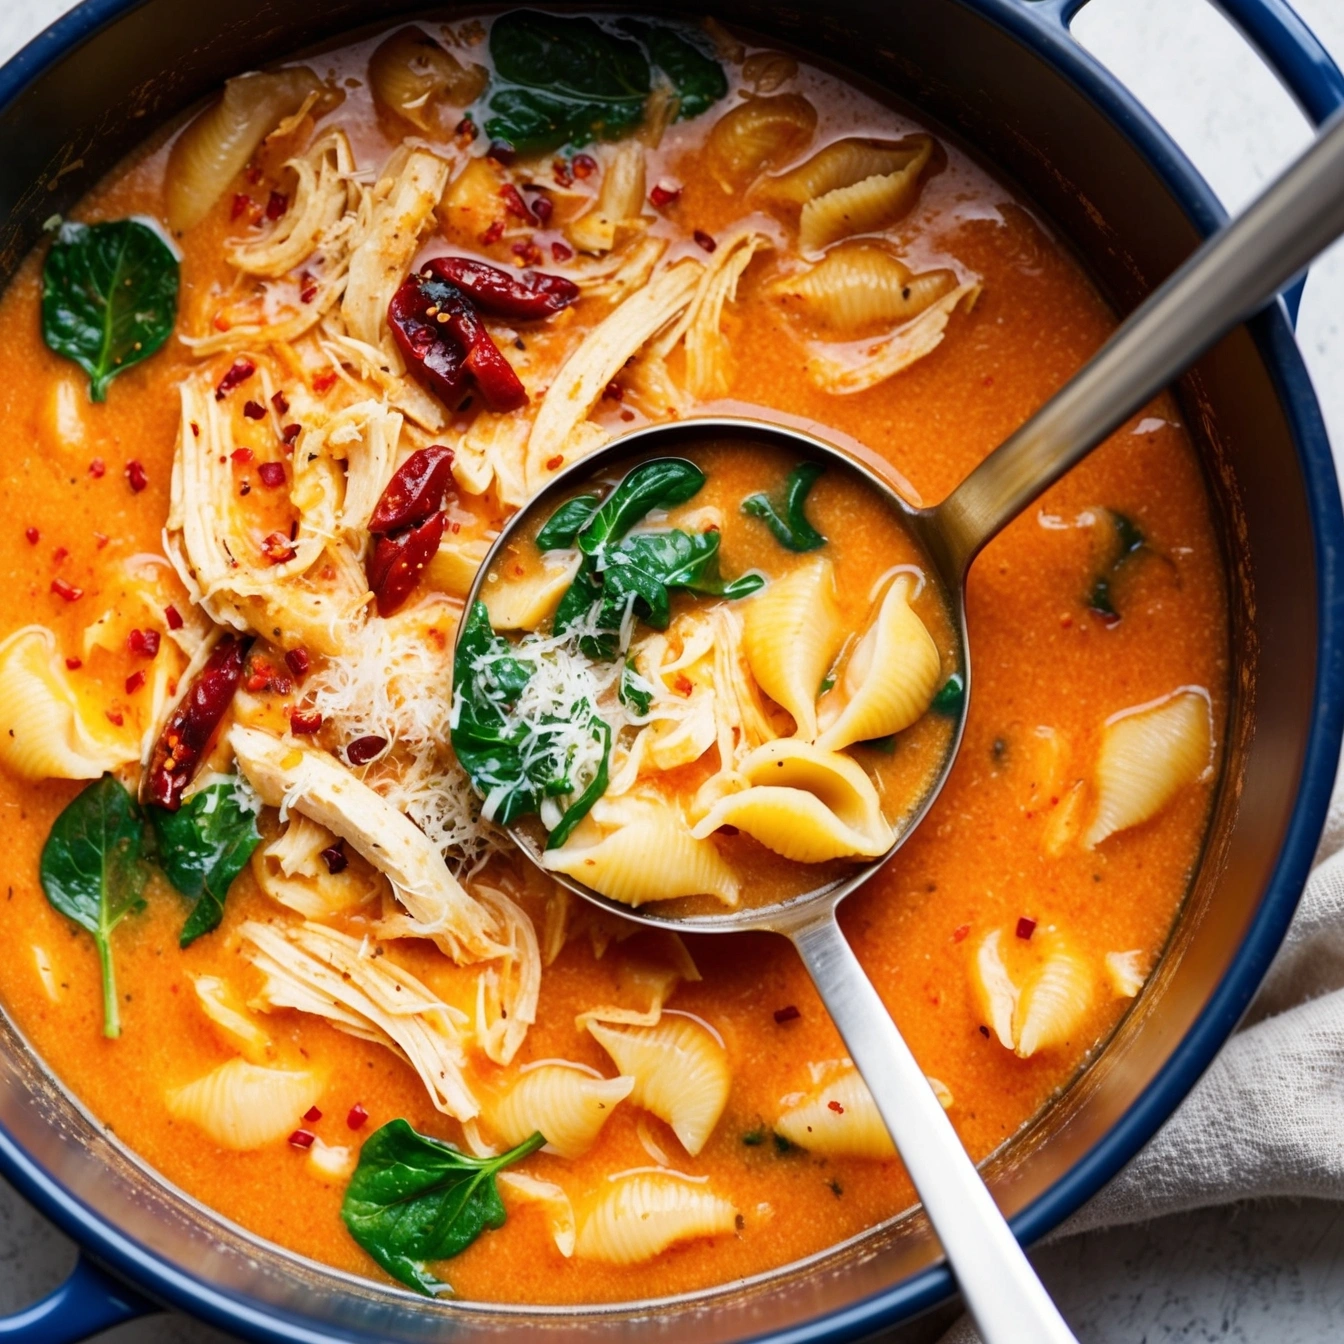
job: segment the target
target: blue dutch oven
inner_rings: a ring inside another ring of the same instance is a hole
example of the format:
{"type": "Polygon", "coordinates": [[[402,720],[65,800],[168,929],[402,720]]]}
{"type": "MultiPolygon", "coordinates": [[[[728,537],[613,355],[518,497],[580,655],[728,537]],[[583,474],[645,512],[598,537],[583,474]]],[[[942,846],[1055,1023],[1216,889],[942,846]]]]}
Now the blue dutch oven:
{"type": "MultiPolygon", "coordinates": [[[[1181,385],[1186,420],[1197,438],[1225,550],[1231,607],[1232,706],[1226,764],[1209,838],[1163,962],[1121,1027],[1065,1094],[986,1166],[986,1176],[1023,1242],[1040,1237],[1088,1199],[1143,1145],[1187,1093],[1238,1021],[1283,938],[1308,870],[1335,775],[1344,685],[1344,525],[1329,444],[1292,331],[1296,291],[1219,344],[1181,385]]],[[[847,1341],[907,1318],[955,1290],[923,1218],[910,1215],[804,1263],[708,1292],[616,1307],[529,1309],[428,1301],[326,1268],[254,1238],[162,1181],[75,1103],[6,1022],[0,1025],[0,1170],[83,1248],[72,1277],[36,1307],[0,1323],[0,1337],[65,1344],[166,1303],[257,1341],[483,1341],[543,1328],[555,1344],[632,1339],[847,1341]]],[[[1223,220],[1207,184],[1139,104],[1071,38],[1066,25],[1083,0],[846,0],[822,7],[765,0],[715,0],[718,16],[835,65],[911,103],[1016,183],[1073,246],[1115,308],[1126,312],[1223,220]]],[[[320,9],[292,0],[86,0],[0,70],[0,278],[11,273],[52,213],[68,207],[145,134],[235,74],[362,24],[390,22],[416,9],[407,0],[331,0],[320,9]]],[[[1284,0],[1219,0],[1316,123],[1344,104],[1344,78],[1284,0]]]]}

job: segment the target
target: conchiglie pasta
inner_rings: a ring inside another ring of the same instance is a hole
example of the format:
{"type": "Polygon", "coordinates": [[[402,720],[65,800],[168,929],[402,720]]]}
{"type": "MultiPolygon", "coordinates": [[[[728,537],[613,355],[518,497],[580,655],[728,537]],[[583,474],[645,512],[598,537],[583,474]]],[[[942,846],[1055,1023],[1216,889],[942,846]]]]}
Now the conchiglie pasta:
{"type": "Polygon", "coordinates": [[[727,112],[712,128],[706,146],[706,159],[711,173],[726,191],[739,190],[747,186],[763,172],[789,162],[806,148],[814,136],[817,120],[816,110],[806,98],[796,94],[752,98],[727,112]]]}
{"type": "Polygon", "coordinates": [[[1158,814],[1182,789],[1202,778],[1212,765],[1214,747],[1211,705],[1203,688],[1183,688],[1163,699],[1116,715],[1107,722],[1093,778],[1097,801],[1095,814],[1084,838],[1089,849],[1116,833],[1142,823],[1158,814]]]}
{"type": "Polygon", "coordinates": [[[610,1079],[594,1077],[583,1069],[562,1064],[545,1064],[525,1071],[488,1112],[491,1125],[505,1144],[511,1148],[538,1131],[545,1135],[550,1149],[569,1160],[581,1156],[592,1145],[615,1107],[631,1093],[637,1081],[628,1075],[610,1079]]]}
{"type": "Polygon", "coordinates": [[[439,115],[444,107],[463,109],[478,98],[488,82],[488,72],[477,63],[465,66],[417,26],[410,25],[391,35],[373,52],[368,68],[370,90],[378,107],[404,119],[421,131],[430,132],[441,129],[439,115]]]}
{"type": "Polygon", "coordinates": [[[750,600],[744,609],[743,650],[753,677],[766,695],[782,706],[794,718],[799,736],[809,741],[817,733],[816,702],[822,681],[845,640],[844,624],[836,597],[834,567],[828,559],[813,556],[750,600]]]}
{"type": "Polygon", "coordinates": [[[791,1099],[774,1122],[774,1130],[791,1143],[821,1156],[849,1156],[873,1159],[888,1159],[896,1156],[896,1151],[870,1091],[857,1070],[852,1065],[839,1070],[825,1083],[804,1096],[791,1099]]]}
{"type": "Polygon", "coordinates": [[[705,1186],[669,1172],[634,1173],[613,1180],[600,1192],[581,1223],[574,1248],[577,1258],[621,1265],[646,1262],[676,1243],[731,1234],[736,1229],[737,1209],[705,1186]]]}
{"type": "Polygon", "coordinates": [[[140,740],[129,726],[124,732],[115,732],[99,707],[85,707],[57,650],[55,636],[43,626],[22,627],[0,643],[0,763],[21,778],[34,781],[47,778],[92,779],[139,759],[140,740]]]}
{"type": "Polygon", "coordinates": [[[294,67],[273,73],[251,73],[226,81],[223,97],[191,122],[172,144],[166,172],[167,222],[174,233],[188,230],[201,220],[247,163],[262,140],[281,121],[321,94],[324,87],[312,70],[305,67],[294,67]]]}
{"type": "Polygon", "coordinates": [[[271,1047],[271,1038],[250,1015],[229,983],[215,975],[200,975],[193,978],[192,984],[202,1010],[225,1043],[237,1049],[245,1058],[254,1063],[264,1059],[271,1047]]]}
{"type": "Polygon", "coordinates": [[[167,1091],[166,1106],[174,1119],[193,1124],[221,1147],[242,1151],[256,1149],[284,1138],[297,1127],[304,1112],[317,1103],[322,1091],[322,1079],[312,1070],[290,1070],[264,1067],[234,1058],[192,1083],[167,1091]]]}
{"type": "Polygon", "coordinates": [[[1123,951],[1107,952],[1103,960],[1104,967],[1109,984],[1118,997],[1133,998],[1138,995],[1146,979],[1145,969],[1146,955],[1140,948],[1123,951]]]}
{"type": "Polygon", "coordinates": [[[633,1078],[632,1102],[667,1122],[689,1154],[696,1155],[704,1148],[726,1105],[731,1082],[731,1073],[725,1048],[713,1034],[693,1018],[666,1012],[654,1027],[617,1027],[589,1019],[587,1028],[623,1074],[633,1078]]]}
{"type": "Polygon", "coordinates": [[[894,579],[873,621],[850,654],[838,683],[822,700],[817,712],[819,728],[816,744],[825,750],[839,750],[853,743],[884,737],[909,727],[927,711],[941,677],[941,660],[935,640],[909,604],[914,580],[903,573],[894,579]]]}
{"type": "Polygon", "coordinates": [[[770,292],[791,310],[848,335],[882,324],[900,323],[915,317],[957,286],[956,275],[949,269],[938,269],[914,275],[889,246],[876,240],[857,240],[832,247],[819,263],[796,275],[781,277],[770,286],[770,292]]]}
{"type": "Polygon", "coordinates": [[[695,839],[677,815],[664,804],[647,800],[623,799],[614,829],[606,833],[590,818],[580,825],[563,847],[544,853],[542,863],[549,871],[563,873],[611,899],[636,907],[647,902],[692,895],[712,895],[728,906],[736,906],[741,895],[737,877],[710,840],[695,839]],[[651,853],[660,856],[657,865],[649,863],[651,853]]]}

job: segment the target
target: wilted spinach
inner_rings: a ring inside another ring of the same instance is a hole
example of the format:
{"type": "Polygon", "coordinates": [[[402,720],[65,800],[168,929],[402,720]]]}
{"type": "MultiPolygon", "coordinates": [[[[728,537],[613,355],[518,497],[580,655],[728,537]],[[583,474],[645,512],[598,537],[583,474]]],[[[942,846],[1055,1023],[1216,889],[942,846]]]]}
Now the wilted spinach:
{"type": "Polygon", "coordinates": [[[621,538],[638,522],[655,509],[666,510],[688,501],[702,489],[706,481],[704,473],[691,461],[675,458],[659,458],[642,463],[627,474],[575,536],[579,549],[589,556],[597,555],[608,544],[621,538]]]}
{"type": "Polygon", "coordinates": [[[156,807],[149,810],[157,842],[156,860],[170,884],[193,904],[178,941],[184,948],[200,936],[216,929],[222,920],[225,900],[232,882],[245,867],[260,840],[255,811],[246,804],[237,779],[227,779],[200,789],[175,812],[156,807]]]}
{"type": "Polygon", "coordinates": [[[596,496],[582,495],[570,499],[560,506],[537,534],[536,545],[540,551],[545,552],[569,548],[573,546],[578,533],[589,521],[599,502],[596,496]]]}
{"type": "Polygon", "coordinates": [[[783,547],[796,552],[807,552],[821,547],[828,540],[808,520],[805,510],[807,497],[824,470],[821,464],[806,460],[791,471],[786,482],[782,505],[778,505],[764,492],[755,493],[742,501],[741,509],[745,514],[761,519],[783,547]]]}
{"type": "Polygon", "coordinates": [[[494,1178],[500,1171],[536,1151],[546,1142],[539,1132],[503,1154],[490,1158],[474,1158],[439,1140],[419,1134],[404,1119],[395,1119],[374,1132],[362,1147],[358,1163],[343,1200],[341,1215],[353,1238],[391,1277],[429,1297],[452,1290],[428,1270],[428,1262],[451,1258],[467,1249],[484,1230],[501,1228],[507,1218],[494,1178]]]}
{"type": "Polygon", "coordinates": [[[703,35],[693,29],[684,29],[628,18],[621,21],[618,27],[641,42],[652,64],[666,76],[678,99],[678,121],[696,118],[728,94],[728,83],[722,68],[709,52],[713,49],[696,43],[703,35]]]}
{"type": "Polygon", "coordinates": [[[965,698],[965,680],[959,672],[953,672],[934,696],[930,707],[935,713],[952,718],[958,718],[963,711],[965,698]]]}
{"type": "Polygon", "coordinates": [[[104,1035],[113,1039],[120,1034],[119,1010],[111,945],[112,932],[127,915],[142,909],[146,871],[141,859],[143,836],[143,815],[133,796],[112,776],[107,773],[76,796],[58,816],[45,843],[40,860],[40,880],[50,905],[91,934],[98,950],[103,990],[104,1035]]]}
{"type": "Polygon", "coordinates": [[[1146,546],[1146,539],[1140,528],[1128,517],[1113,510],[1105,510],[1115,532],[1109,564],[1095,578],[1087,599],[1087,607],[1100,615],[1106,624],[1115,624],[1122,618],[1115,605],[1112,584],[1123,567],[1146,546]]]}
{"type": "Polygon", "coordinates": [[[171,334],[175,320],[179,283],[179,262],[161,236],[151,227],[132,218],[89,225],[73,222],[62,223],[52,243],[43,270],[42,332],[49,349],[76,362],[90,377],[90,398],[96,402],[104,401],[112,378],[157,351],[171,334]]]}

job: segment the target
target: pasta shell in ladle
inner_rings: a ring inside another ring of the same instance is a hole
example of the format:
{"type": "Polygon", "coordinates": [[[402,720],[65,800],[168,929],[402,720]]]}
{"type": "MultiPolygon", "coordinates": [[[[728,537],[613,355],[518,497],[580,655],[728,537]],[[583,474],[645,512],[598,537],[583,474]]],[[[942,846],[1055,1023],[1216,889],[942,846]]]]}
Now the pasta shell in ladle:
{"type": "Polygon", "coordinates": [[[743,648],[752,674],[763,691],[791,714],[796,723],[798,736],[811,741],[817,734],[816,703],[820,685],[846,636],[836,596],[833,564],[823,557],[813,557],[784,577],[775,581],[745,606],[743,648]]]}
{"type": "Polygon", "coordinates": [[[894,579],[874,620],[849,656],[838,685],[824,696],[817,710],[820,731],[816,744],[824,750],[837,751],[853,743],[885,737],[909,727],[928,710],[942,674],[938,647],[909,602],[914,580],[904,573],[894,579]]]}

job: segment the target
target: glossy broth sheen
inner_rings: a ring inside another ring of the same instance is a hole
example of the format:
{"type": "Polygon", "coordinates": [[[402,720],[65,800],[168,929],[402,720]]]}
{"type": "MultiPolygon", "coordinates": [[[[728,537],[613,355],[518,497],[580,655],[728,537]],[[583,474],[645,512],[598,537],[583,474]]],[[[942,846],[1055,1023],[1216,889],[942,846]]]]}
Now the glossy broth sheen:
{"type": "MultiPolygon", "coordinates": [[[[1156,818],[1101,845],[1048,857],[1041,840],[1067,782],[1040,747],[1051,729],[1084,774],[1108,716],[1192,684],[1209,689],[1217,742],[1227,702],[1227,626],[1219,547],[1198,462],[1175,402],[1163,396],[1133,419],[988,547],[971,572],[966,604],[976,675],[961,753],[945,789],[916,835],[841,911],[842,926],[924,1069],[952,1093],[951,1120],[977,1160],[1008,1139],[1077,1073],[1131,1002],[1102,992],[1066,1045],[1021,1060],[994,1040],[968,986],[968,954],[984,931],[1028,919],[1065,928],[1086,957],[1139,948],[1150,966],[1163,947],[1201,848],[1215,774],[1184,790],[1156,818]],[[1151,551],[1123,573],[1122,620],[1110,625],[1087,605],[1109,545],[1105,508],[1136,521],[1151,551]]],[[[180,952],[181,902],[160,883],[115,936],[124,1034],[103,1039],[95,948],[43,899],[37,857],[53,820],[78,786],[0,779],[7,843],[6,956],[0,960],[0,999],[46,1064],[110,1130],[170,1182],[262,1237],[345,1270],[378,1276],[338,1218],[344,1181],[322,1179],[284,1142],[245,1154],[221,1150],[167,1114],[161,1097],[229,1057],[196,1005],[189,977],[207,973],[247,980],[232,929],[276,912],[246,871],[232,890],[222,930],[180,952]],[[50,959],[55,989],[45,988],[33,949],[50,959]]],[[[571,1163],[539,1153],[526,1169],[581,1196],[614,1172],[650,1165],[641,1126],[684,1172],[706,1176],[742,1213],[737,1235],[675,1247],[648,1264],[621,1267],[561,1258],[539,1207],[510,1204],[509,1221],[444,1268],[461,1298],[541,1303],[637,1300],[729,1282],[825,1249],[909,1208],[914,1195],[900,1163],[812,1156],[742,1141],[767,1126],[784,1096],[810,1087],[808,1065],[843,1057],[843,1047],[792,949],[780,938],[688,939],[703,979],[680,986],[671,1006],[709,1020],[724,1037],[734,1077],[728,1107],[700,1156],[688,1158],[664,1124],[627,1105],[617,1107],[593,1150],[571,1163]]],[[[984,292],[934,353],[872,390],[843,398],[819,391],[804,377],[793,322],[748,270],[724,324],[738,359],[726,409],[769,408],[861,450],[868,461],[916,501],[937,501],[1098,349],[1116,321],[1070,255],[1008,187],[943,139],[946,163],[891,235],[915,269],[955,262],[981,278],[984,292]]],[[[72,654],[88,621],[118,600],[114,564],[160,548],[179,411],[177,385],[198,363],[178,341],[114,382],[105,406],[87,403],[83,375],[44,347],[38,325],[41,255],[26,260],[0,303],[0,408],[12,445],[0,466],[4,524],[0,529],[0,633],[38,621],[72,654]],[[81,601],[65,602],[49,588],[57,575],[85,590],[81,601]],[[149,486],[132,492],[123,471],[132,458],[144,464],[149,486]]],[[[374,1127],[397,1116],[456,1143],[457,1127],[433,1109],[416,1074],[386,1051],[290,1012],[266,1018],[267,1028],[328,1074],[315,1131],[331,1144],[358,1144],[344,1117],[358,1102],[374,1127]]],[[[620,1000],[623,961],[645,934],[595,957],[587,939],[572,940],[544,976],[540,1011],[518,1059],[569,1058],[610,1072],[610,1061],[573,1020],[588,1004],[620,1000]]],[[[683,182],[679,227],[722,233],[741,213],[741,202],[706,177],[697,158],[712,115],[672,129],[649,169],[683,182]]],[[[234,281],[220,249],[232,230],[229,195],[184,239],[180,330],[234,281]]],[[[85,220],[162,214],[165,142],[156,140],[93,191],[74,214],[85,220]]],[[[822,112],[818,144],[843,133],[908,134],[917,123],[807,68],[797,83],[822,112]]],[[[374,115],[361,78],[374,39],[321,58],[348,79],[347,98],[330,121],[348,128],[361,162],[379,163],[397,141],[374,115]]],[[[870,582],[892,561],[837,479],[816,488],[814,515],[870,582]]],[[[461,975],[427,944],[399,943],[396,958],[451,1001],[466,992],[461,975]]],[[[709,487],[731,500],[759,486],[762,464],[708,450],[709,487]]],[[[847,616],[861,620],[866,582],[841,587],[847,616]]],[[[598,414],[617,429],[636,418],[614,401],[598,414]]],[[[467,522],[485,534],[501,520],[473,513],[467,522]]]]}

